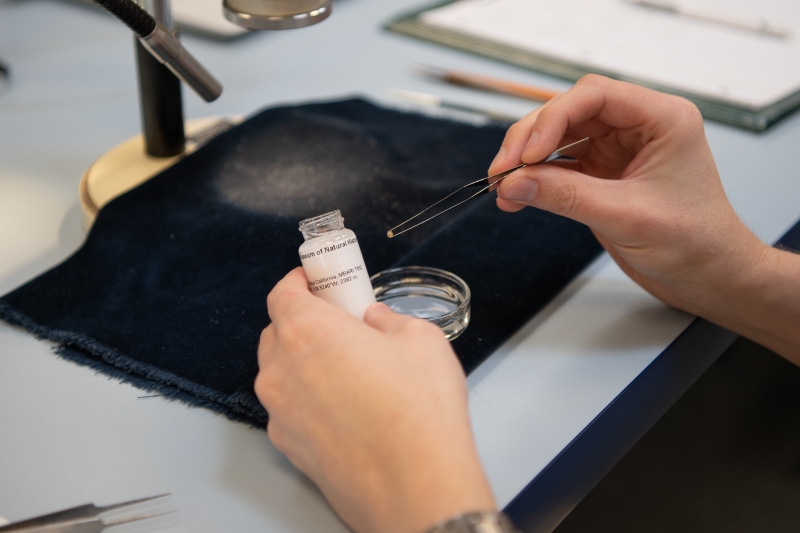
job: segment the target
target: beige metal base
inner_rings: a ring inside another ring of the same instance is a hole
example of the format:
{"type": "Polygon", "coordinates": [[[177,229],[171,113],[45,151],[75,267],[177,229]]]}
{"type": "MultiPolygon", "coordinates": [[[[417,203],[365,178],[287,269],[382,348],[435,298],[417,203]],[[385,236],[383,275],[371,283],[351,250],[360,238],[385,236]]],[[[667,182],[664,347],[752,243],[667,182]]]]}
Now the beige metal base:
{"type": "Polygon", "coordinates": [[[84,173],[79,184],[79,196],[83,214],[84,223],[87,229],[92,225],[101,207],[115,198],[139,185],[174,164],[183,157],[190,154],[212,137],[215,130],[223,128],[225,124],[236,124],[242,121],[242,116],[234,117],[208,117],[190,120],[185,125],[187,139],[185,152],[179,156],[163,158],[150,156],[145,153],[144,138],[140,135],[127,139],[99,157],[84,173]]]}

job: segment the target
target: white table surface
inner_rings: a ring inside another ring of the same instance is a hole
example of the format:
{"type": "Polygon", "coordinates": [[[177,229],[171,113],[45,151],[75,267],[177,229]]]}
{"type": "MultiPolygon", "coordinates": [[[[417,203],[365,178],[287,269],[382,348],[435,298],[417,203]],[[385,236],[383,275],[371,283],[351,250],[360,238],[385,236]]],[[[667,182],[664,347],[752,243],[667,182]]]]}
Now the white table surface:
{"type": "MultiPolygon", "coordinates": [[[[141,391],[54,356],[51,345],[0,322],[0,514],[13,520],[91,501],[102,504],[171,491],[180,514],[166,529],[187,532],[345,531],[314,486],[271,446],[264,432],[233,423],[213,413],[160,398],[139,399],[141,391]]],[[[140,131],[131,33],[106,14],[54,0],[0,1],[0,56],[12,66],[12,80],[0,88],[0,295],[65,259],[84,239],[76,188],[82,172],[100,153],[140,131]]],[[[470,376],[471,412],[480,452],[500,505],[505,505],[689,324],[691,317],[660,304],[625,277],[607,256],[602,256],[554,302],[470,376]]],[[[339,0],[332,17],[320,25],[296,31],[256,34],[226,44],[187,36],[183,42],[226,86],[221,98],[209,106],[185,89],[186,117],[233,113],[245,115],[274,104],[362,95],[385,102],[387,86],[435,93],[460,102],[524,115],[531,103],[438,84],[414,77],[407,67],[415,62],[472,70],[561,89],[568,83],[384,32],[380,26],[399,12],[427,3],[416,0],[339,0]]],[[[758,135],[709,122],[706,130],[731,200],[744,219],[765,240],[774,241],[800,217],[800,118],[799,114],[758,135]]]]}

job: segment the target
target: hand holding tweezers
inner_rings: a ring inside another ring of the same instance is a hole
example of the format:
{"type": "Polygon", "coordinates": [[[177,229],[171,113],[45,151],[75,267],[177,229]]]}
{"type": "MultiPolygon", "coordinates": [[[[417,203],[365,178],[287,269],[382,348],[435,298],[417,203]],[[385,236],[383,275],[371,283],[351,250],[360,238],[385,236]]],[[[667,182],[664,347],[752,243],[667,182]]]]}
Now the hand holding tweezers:
{"type": "Polygon", "coordinates": [[[100,507],[93,504],[88,504],[25,520],[13,523],[0,527],[0,533],[21,532],[31,533],[35,532],[48,533],[100,533],[107,527],[148,519],[169,514],[174,511],[145,514],[140,514],[127,518],[112,521],[100,519],[100,515],[108,512],[134,506],[148,502],[154,503],[170,495],[164,494],[157,496],[140,499],[117,504],[100,507]]]}
{"type": "Polygon", "coordinates": [[[587,137],[558,149],[542,161],[530,164],[521,164],[503,172],[471,182],[454,191],[435,203],[388,231],[387,237],[392,238],[417,227],[449,211],[458,207],[482,194],[487,193],[509,175],[518,170],[530,166],[548,163],[564,157],[569,157],[578,154],[591,140],[587,137]],[[397,232],[395,230],[401,227],[465,189],[478,186],[483,187],[467,198],[412,226],[397,232]]]}

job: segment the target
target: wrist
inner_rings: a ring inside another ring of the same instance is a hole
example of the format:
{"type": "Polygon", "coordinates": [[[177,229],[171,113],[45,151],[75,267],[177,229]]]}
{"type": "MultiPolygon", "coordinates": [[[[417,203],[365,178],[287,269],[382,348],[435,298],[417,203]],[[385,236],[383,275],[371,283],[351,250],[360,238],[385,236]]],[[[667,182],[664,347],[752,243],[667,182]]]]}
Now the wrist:
{"type": "Polygon", "coordinates": [[[746,261],[741,261],[738,275],[725,278],[721,277],[713,283],[712,290],[718,296],[706,302],[704,312],[698,314],[711,321],[759,343],[786,357],[800,366],[800,335],[795,334],[797,318],[800,314],[800,285],[797,281],[800,277],[800,256],[759,242],[759,246],[753,246],[746,261]]]}
{"type": "Polygon", "coordinates": [[[773,249],[757,238],[739,219],[735,218],[709,242],[702,245],[702,250],[694,253],[703,259],[693,263],[688,263],[684,279],[672,288],[681,300],[677,307],[719,324],[721,320],[729,322],[733,319],[742,303],[743,295],[753,292],[755,286],[764,276],[763,271],[769,267],[773,249]]]}
{"type": "Polygon", "coordinates": [[[443,449],[448,451],[433,458],[427,454],[402,467],[391,480],[391,496],[387,498],[388,504],[380,515],[376,529],[384,533],[421,533],[429,530],[435,525],[456,516],[475,511],[496,512],[497,506],[480,462],[474,449],[443,449]]]}

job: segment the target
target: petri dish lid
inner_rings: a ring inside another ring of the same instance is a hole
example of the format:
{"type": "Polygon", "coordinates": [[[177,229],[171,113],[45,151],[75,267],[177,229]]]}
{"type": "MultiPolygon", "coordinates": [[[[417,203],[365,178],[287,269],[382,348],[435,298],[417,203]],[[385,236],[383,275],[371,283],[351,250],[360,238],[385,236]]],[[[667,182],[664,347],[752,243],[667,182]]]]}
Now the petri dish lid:
{"type": "Polygon", "coordinates": [[[385,304],[398,313],[426,320],[440,327],[448,340],[453,340],[463,333],[469,324],[471,292],[465,281],[454,274],[438,268],[418,266],[406,266],[383,271],[371,276],[370,281],[377,301],[385,304]]]}

